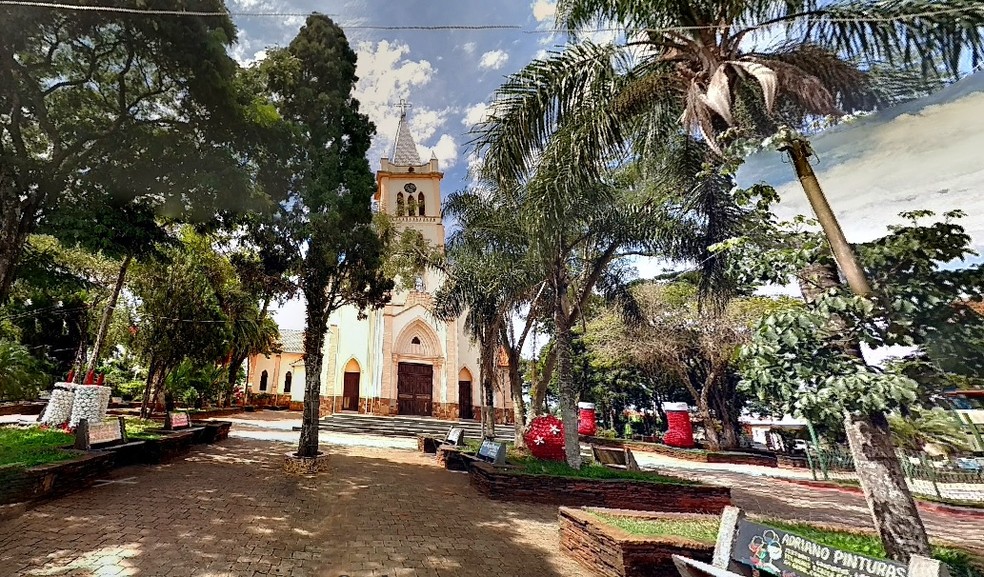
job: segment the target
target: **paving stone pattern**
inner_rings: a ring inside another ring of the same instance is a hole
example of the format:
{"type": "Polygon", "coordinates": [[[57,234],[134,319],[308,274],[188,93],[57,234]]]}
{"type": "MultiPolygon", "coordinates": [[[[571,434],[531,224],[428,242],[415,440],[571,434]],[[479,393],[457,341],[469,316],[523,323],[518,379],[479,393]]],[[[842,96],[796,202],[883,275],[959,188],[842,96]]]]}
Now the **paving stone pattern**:
{"type": "Polygon", "coordinates": [[[469,487],[467,476],[438,469],[433,457],[411,452],[368,448],[334,448],[329,474],[316,477],[288,477],[280,471],[286,445],[233,438],[162,466],[120,468],[110,475],[119,482],[89,489],[39,506],[14,519],[0,522],[0,577],[12,576],[247,576],[262,575],[379,577],[499,576],[576,577],[593,575],[560,553],[556,506],[490,502],[469,487]]]}

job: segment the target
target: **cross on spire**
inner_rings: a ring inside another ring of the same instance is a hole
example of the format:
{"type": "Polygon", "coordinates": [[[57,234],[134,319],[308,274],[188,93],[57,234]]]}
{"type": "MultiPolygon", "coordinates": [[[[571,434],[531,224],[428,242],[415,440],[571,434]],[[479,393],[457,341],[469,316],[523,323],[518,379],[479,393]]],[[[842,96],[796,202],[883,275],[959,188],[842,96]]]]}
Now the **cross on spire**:
{"type": "Polygon", "coordinates": [[[400,109],[401,113],[401,118],[405,117],[408,109],[413,105],[406,101],[406,99],[401,98],[398,104],[395,106],[400,109]]]}
{"type": "Polygon", "coordinates": [[[397,105],[401,112],[392,154],[391,161],[395,164],[401,166],[412,166],[421,164],[418,151],[416,145],[410,132],[406,117],[407,110],[412,106],[405,99],[401,99],[397,105]]]}

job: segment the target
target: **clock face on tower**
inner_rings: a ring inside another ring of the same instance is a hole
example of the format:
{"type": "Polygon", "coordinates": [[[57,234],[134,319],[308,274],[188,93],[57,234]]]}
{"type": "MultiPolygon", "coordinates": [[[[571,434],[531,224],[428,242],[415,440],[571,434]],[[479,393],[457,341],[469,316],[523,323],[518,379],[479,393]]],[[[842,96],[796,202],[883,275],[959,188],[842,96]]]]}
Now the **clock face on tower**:
{"type": "Polygon", "coordinates": [[[409,193],[412,193],[416,192],[417,188],[414,183],[409,183],[404,186],[404,190],[409,193]]]}

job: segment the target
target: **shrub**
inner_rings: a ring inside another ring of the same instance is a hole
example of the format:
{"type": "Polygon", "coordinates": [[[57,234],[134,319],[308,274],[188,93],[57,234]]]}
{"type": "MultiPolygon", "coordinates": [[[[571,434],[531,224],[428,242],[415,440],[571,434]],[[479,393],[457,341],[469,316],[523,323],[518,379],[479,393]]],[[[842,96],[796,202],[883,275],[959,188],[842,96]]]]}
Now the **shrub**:
{"type": "Polygon", "coordinates": [[[612,429],[601,429],[597,431],[596,436],[600,438],[609,439],[617,439],[617,432],[612,429]]]}
{"type": "Polygon", "coordinates": [[[6,340],[0,340],[0,401],[10,401],[31,400],[36,399],[41,389],[47,384],[47,378],[41,369],[38,361],[28,352],[27,348],[15,342],[6,340]]]}

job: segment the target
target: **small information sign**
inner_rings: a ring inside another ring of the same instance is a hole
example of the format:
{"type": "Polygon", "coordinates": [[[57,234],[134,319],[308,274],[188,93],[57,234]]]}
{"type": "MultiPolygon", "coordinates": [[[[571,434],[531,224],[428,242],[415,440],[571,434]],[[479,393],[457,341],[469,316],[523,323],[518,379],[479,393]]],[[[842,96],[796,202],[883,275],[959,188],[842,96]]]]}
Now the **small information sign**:
{"type": "Polygon", "coordinates": [[[785,577],[908,577],[907,565],[888,560],[877,559],[863,555],[833,548],[782,530],[742,519],[739,523],[731,558],[756,569],[763,574],[785,577]]]}

